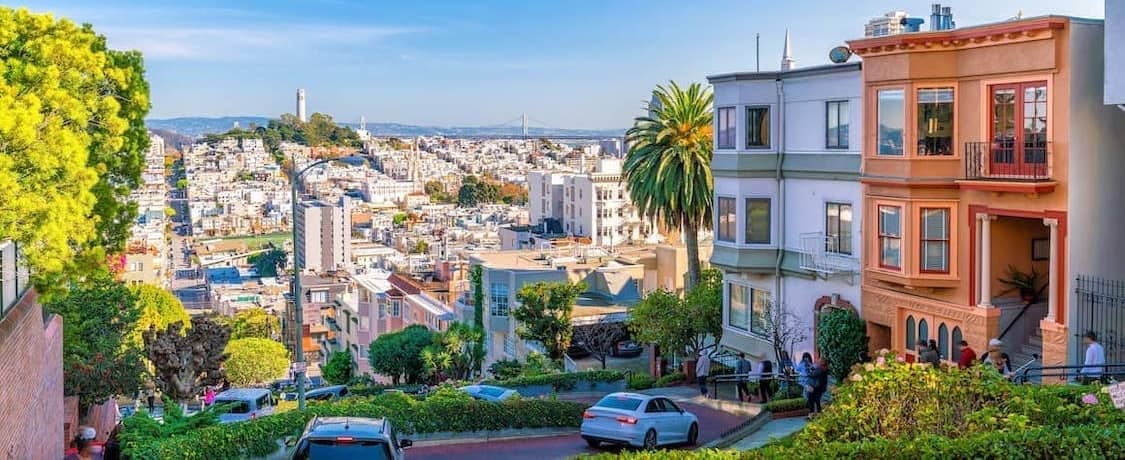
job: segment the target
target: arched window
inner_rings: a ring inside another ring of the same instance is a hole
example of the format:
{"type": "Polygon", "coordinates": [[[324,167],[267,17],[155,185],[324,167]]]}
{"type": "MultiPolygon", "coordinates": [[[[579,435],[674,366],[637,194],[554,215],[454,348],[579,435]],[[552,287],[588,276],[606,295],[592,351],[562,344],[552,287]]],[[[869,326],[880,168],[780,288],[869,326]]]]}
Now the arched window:
{"type": "Polygon", "coordinates": [[[915,347],[915,341],[917,337],[915,327],[915,320],[912,315],[907,317],[906,322],[905,338],[906,342],[905,344],[907,350],[913,350],[915,347]]]}
{"type": "Polygon", "coordinates": [[[946,323],[941,323],[938,330],[938,351],[942,359],[949,359],[949,332],[946,323]]]}
{"type": "Polygon", "coordinates": [[[928,333],[928,324],[926,319],[921,319],[918,323],[918,340],[923,343],[927,342],[929,338],[928,333]]]}
{"type": "Polygon", "coordinates": [[[951,360],[955,361],[959,361],[961,351],[960,347],[960,343],[963,339],[962,333],[959,327],[954,327],[952,333],[951,341],[952,345],[951,360]]]}

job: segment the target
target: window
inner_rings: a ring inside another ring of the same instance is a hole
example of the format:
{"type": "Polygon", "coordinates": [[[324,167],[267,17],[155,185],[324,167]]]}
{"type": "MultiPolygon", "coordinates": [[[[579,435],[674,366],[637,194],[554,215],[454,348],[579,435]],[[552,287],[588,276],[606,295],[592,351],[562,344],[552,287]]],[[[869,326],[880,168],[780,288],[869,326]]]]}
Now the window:
{"type": "Polygon", "coordinates": [[[509,312],[509,306],[508,285],[501,283],[490,283],[490,314],[493,316],[508,316],[509,312]]]}
{"type": "Polygon", "coordinates": [[[915,320],[912,315],[907,317],[905,327],[905,346],[906,350],[915,350],[916,338],[915,320]]]}
{"type": "Polygon", "coordinates": [[[750,149],[759,148],[768,148],[770,145],[770,132],[769,107],[748,107],[746,111],[746,120],[747,124],[746,139],[746,148],[750,149]]]}
{"type": "Polygon", "coordinates": [[[770,199],[766,198],[747,198],[746,203],[745,243],[750,244],[769,244],[771,240],[770,203],[770,199]]]}
{"type": "Polygon", "coordinates": [[[735,149],[735,109],[732,107],[718,108],[717,119],[718,126],[717,133],[717,149],[735,149]]]}
{"type": "Polygon", "coordinates": [[[730,242],[735,242],[736,226],[736,203],[734,197],[717,197],[716,233],[719,241],[730,242]]]}
{"type": "Polygon", "coordinates": [[[391,302],[391,317],[397,317],[401,316],[401,301],[397,300],[391,302]]]}
{"type": "Polygon", "coordinates": [[[927,343],[929,339],[929,334],[928,323],[926,319],[920,319],[918,323],[918,339],[921,346],[927,343]]]}
{"type": "Polygon", "coordinates": [[[826,244],[825,251],[834,253],[851,255],[852,251],[852,205],[844,203],[836,203],[828,202],[826,206],[825,231],[826,239],[826,244]]]}
{"type": "Polygon", "coordinates": [[[729,284],[729,301],[728,324],[733,327],[759,334],[766,334],[766,316],[770,308],[771,298],[767,291],[756,289],[737,284],[729,284]]]}
{"type": "Polygon", "coordinates": [[[516,354],[515,337],[510,333],[505,335],[505,339],[503,345],[503,350],[505,355],[509,358],[514,358],[516,354]]]}
{"type": "Polygon", "coordinates": [[[949,355],[949,333],[947,325],[942,322],[938,329],[938,351],[940,356],[944,359],[948,359],[949,355]]]}
{"type": "Polygon", "coordinates": [[[328,291],[310,291],[310,301],[313,303],[327,303],[328,299],[328,291]]]}
{"type": "Polygon", "coordinates": [[[1047,126],[1048,118],[1047,103],[1048,99],[1046,81],[1019,84],[997,85],[991,86],[992,102],[990,169],[994,174],[1043,176],[1047,174],[1047,126]]]}
{"type": "Polygon", "coordinates": [[[904,90],[899,89],[877,91],[877,155],[902,156],[903,152],[904,116],[905,112],[904,101],[904,90]]]}
{"type": "Polygon", "coordinates": [[[949,273],[949,208],[922,208],[921,213],[921,271],[933,273],[949,273]]]}
{"type": "Polygon", "coordinates": [[[953,155],[953,129],[954,92],[953,88],[929,88],[927,89],[918,89],[916,94],[917,102],[917,117],[918,129],[917,133],[918,155],[953,155]]]}
{"type": "Polygon", "coordinates": [[[953,361],[959,361],[961,352],[960,343],[963,339],[962,333],[959,327],[955,326],[953,329],[951,336],[951,345],[952,343],[951,358],[949,358],[953,361]]]}
{"type": "Polygon", "coordinates": [[[879,243],[880,249],[879,262],[881,267],[895,269],[901,269],[901,208],[894,206],[879,206],[879,243]]]}
{"type": "Polygon", "coordinates": [[[826,148],[833,149],[847,149],[849,136],[848,101],[829,101],[826,105],[826,148]]]}

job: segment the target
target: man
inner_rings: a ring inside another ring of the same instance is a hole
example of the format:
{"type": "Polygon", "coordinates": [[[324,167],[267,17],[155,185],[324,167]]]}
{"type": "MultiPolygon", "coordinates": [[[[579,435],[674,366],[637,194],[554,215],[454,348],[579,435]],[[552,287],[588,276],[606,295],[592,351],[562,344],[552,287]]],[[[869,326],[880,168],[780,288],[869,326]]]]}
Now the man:
{"type": "Polygon", "coordinates": [[[828,382],[828,364],[826,359],[821,357],[810,372],[809,378],[811,382],[807,395],[807,405],[810,412],[808,418],[811,419],[822,410],[821,403],[824,394],[827,390],[828,382]]]}
{"type": "Polygon", "coordinates": [[[696,379],[700,389],[701,395],[706,397],[708,394],[706,383],[710,371],[711,361],[710,357],[707,351],[704,349],[699,351],[698,358],[696,364],[696,379]]]}
{"type": "Polygon", "coordinates": [[[967,341],[963,340],[959,341],[960,351],[960,356],[958,362],[958,367],[961,369],[965,369],[972,366],[977,357],[975,352],[969,345],[967,341]]]}
{"type": "Polygon", "coordinates": [[[738,354],[739,358],[736,368],[737,381],[736,385],[739,401],[748,401],[750,398],[747,382],[748,376],[751,370],[751,363],[746,358],[744,353],[741,352],[738,354]]]}
{"type": "Polygon", "coordinates": [[[1086,332],[1083,336],[1083,340],[1087,347],[1084,362],[1084,366],[1080,371],[1080,383],[1087,384],[1102,380],[1105,362],[1105,351],[1101,344],[1097,342],[1097,337],[1095,332],[1091,330],[1086,332]]]}

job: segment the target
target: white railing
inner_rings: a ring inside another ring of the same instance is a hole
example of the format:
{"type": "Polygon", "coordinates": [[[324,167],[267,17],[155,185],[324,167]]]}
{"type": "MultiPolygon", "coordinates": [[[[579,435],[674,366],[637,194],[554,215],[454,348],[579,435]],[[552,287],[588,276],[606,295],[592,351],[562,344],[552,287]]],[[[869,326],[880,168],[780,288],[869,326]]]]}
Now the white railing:
{"type": "Polygon", "coordinates": [[[839,239],[835,237],[829,237],[820,232],[801,233],[801,246],[797,251],[800,255],[800,268],[820,274],[827,275],[857,273],[859,266],[859,260],[852,255],[840,253],[838,246],[839,239]]]}

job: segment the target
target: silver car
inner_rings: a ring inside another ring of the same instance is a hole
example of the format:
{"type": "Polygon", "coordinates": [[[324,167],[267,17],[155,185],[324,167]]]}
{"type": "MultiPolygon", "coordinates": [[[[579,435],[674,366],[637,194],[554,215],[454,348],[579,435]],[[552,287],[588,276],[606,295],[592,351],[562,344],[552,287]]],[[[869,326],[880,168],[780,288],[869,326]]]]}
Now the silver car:
{"type": "Polygon", "coordinates": [[[519,395],[515,390],[496,386],[485,385],[470,385],[459,388],[475,399],[493,402],[499,402],[519,395]]]}
{"type": "Polygon", "coordinates": [[[654,449],[661,445],[680,443],[695,445],[698,440],[699,428],[697,419],[695,415],[682,409],[672,401],[665,397],[631,393],[613,393],[606,396],[584,412],[584,418],[580,431],[581,435],[591,447],[597,447],[603,443],[626,444],[647,449],[654,449]]]}

